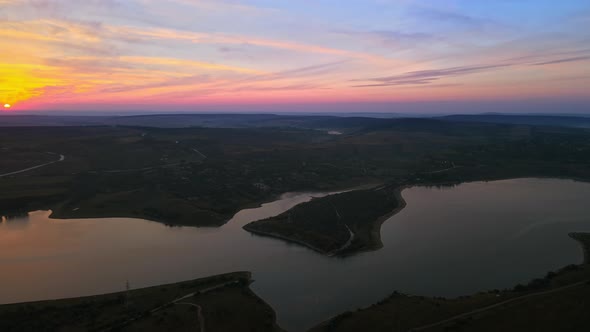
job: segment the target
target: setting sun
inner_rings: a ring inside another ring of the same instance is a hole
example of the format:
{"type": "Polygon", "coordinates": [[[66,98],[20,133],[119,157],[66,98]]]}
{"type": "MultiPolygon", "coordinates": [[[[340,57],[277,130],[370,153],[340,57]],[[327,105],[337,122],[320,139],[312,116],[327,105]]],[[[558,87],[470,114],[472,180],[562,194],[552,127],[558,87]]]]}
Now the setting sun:
{"type": "Polygon", "coordinates": [[[8,109],[11,108],[11,105],[7,103],[8,104],[4,104],[4,108],[8,109]]]}

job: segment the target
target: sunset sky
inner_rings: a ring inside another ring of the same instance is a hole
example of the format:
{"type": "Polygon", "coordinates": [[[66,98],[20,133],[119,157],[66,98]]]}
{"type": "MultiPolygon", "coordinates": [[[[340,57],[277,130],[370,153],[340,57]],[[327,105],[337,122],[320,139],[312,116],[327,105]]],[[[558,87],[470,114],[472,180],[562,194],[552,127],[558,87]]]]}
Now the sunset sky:
{"type": "Polygon", "coordinates": [[[521,105],[520,110],[535,112],[538,105],[555,105],[555,112],[590,111],[590,0],[578,0],[227,0],[0,0],[0,105],[11,104],[3,112],[69,110],[79,112],[133,110],[157,111],[264,110],[290,110],[405,111],[398,105],[427,104],[434,113],[437,106],[451,103],[488,111],[497,105],[521,105]],[[576,110],[558,105],[576,105],[576,110]]]}

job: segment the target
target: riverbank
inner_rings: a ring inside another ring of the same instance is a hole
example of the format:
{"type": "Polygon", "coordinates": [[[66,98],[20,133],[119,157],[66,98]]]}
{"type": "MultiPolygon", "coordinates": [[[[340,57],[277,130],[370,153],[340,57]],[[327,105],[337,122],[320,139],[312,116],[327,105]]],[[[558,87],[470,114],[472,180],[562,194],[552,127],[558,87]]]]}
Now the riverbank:
{"type": "MultiPolygon", "coordinates": [[[[158,195],[154,193],[146,194],[140,190],[111,195],[97,195],[90,201],[80,202],[76,204],[61,202],[47,205],[44,209],[52,211],[51,218],[56,219],[118,218],[130,218],[150,220],[171,226],[212,227],[220,227],[226,224],[237,213],[244,210],[260,207],[264,204],[278,200],[284,193],[270,193],[264,197],[255,201],[244,201],[230,211],[224,213],[201,209],[190,202],[166,195],[158,195]],[[135,209],[130,209],[130,206],[135,206],[138,200],[145,208],[135,209]]],[[[377,179],[370,178],[362,181],[356,180],[343,182],[338,184],[320,188],[316,187],[309,187],[305,189],[296,188],[287,193],[307,192],[312,193],[322,193],[327,192],[338,193],[369,188],[381,184],[377,179]]]]}
{"type": "MultiPolygon", "coordinates": [[[[515,127],[436,122],[415,119],[411,121],[388,121],[385,127],[359,125],[353,134],[336,137],[313,130],[289,128],[217,128],[163,129],[132,127],[86,127],[40,128],[34,132],[5,128],[2,134],[4,144],[2,168],[11,170],[51,161],[42,158],[32,163],[24,162],[45,151],[54,151],[56,146],[66,158],[61,162],[21,174],[1,178],[0,209],[7,216],[38,210],[53,210],[53,217],[63,219],[122,217],[140,218],[178,226],[217,227],[223,225],[239,210],[266,202],[285,192],[308,190],[327,191],[369,181],[386,181],[412,177],[417,182],[451,183],[512,177],[545,176],[575,178],[590,178],[587,150],[587,133],[581,131],[552,129],[531,127],[526,135],[512,135],[515,127]],[[466,133],[476,134],[475,138],[466,139],[466,133]]],[[[349,131],[330,125],[334,130],[349,131]]]]}
{"type": "MultiPolygon", "coordinates": [[[[395,292],[385,299],[366,308],[344,313],[326,321],[313,328],[308,332],[386,331],[390,332],[425,331],[547,331],[567,330],[572,331],[585,331],[590,324],[590,318],[587,314],[590,307],[586,299],[590,296],[590,266],[586,260],[584,264],[567,266],[555,272],[549,272],[545,277],[536,279],[525,285],[518,285],[511,289],[490,291],[452,299],[415,296],[395,292]]],[[[590,245],[590,233],[574,233],[569,235],[581,244],[586,252],[590,245]]]]}
{"type": "Polygon", "coordinates": [[[349,251],[345,250],[339,253],[342,255],[348,255],[355,254],[359,253],[363,251],[368,251],[377,250],[383,247],[383,244],[381,238],[381,228],[384,222],[400,212],[407,206],[407,203],[403,197],[402,192],[406,189],[411,187],[409,186],[400,186],[394,190],[395,199],[396,199],[398,203],[398,207],[389,213],[385,215],[378,218],[371,226],[371,245],[364,249],[366,250],[349,251]]]}
{"type": "MultiPolygon", "coordinates": [[[[203,325],[207,331],[283,331],[276,325],[274,311],[247,287],[253,281],[250,272],[236,272],[172,284],[88,297],[4,305],[0,306],[0,331],[25,331],[85,330],[158,331],[166,330],[183,331],[196,331],[203,325]]],[[[454,331],[554,331],[563,328],[574,331],[581,331],[590,324],[586,314],[588,308],[585,300],[590,296],[590,264],[569,266],[523,285],[518,285],[511,289],[489,291],[453,299],[415,296],[395,292],[385,299],[367,308],[341,314],[311,329],[310,332],[385,331],[447,331],[450,327],[454,331]]],[[[584,248],[590,247],[590,233],[576,233],[576,238],[584,248]]]]}
{"type": "Polygon", "coordinates": [[[109,331],[113,330],[126,331],[190,331],[201,330],[200,325],[208,331],[227,331],[250,330],[275,332],[282,331],[276,324],[276,316],[271,307],[253,293],[248,286],[253,281],[250,272],[236,272],[172,284],[132,290],[116,293],[78,298],[4,305],[0,305],[0,331],[55,331],[59,330],[82,331],[109,331]]]}
{"type": "MultiPolygon", "coordinates": [[[[549,179],[555,177],[534,175],[527,177],[511,175],[493,176],[467,177],[463,180],[456,174],[448,174],[449,180],[435,180],[428,177],[432,175],[440,176],[449,171],[454,172],[461,167],[455,167],[439,172],[423,174],[400,179],[368,189],[352,189],[348,191],[315,199],[307,203],[303,203],[280,215],[266,219],[252,222],[242,228],[257,235],[270,237],[301,245],[327,256],[349,256],[364,252],[378,250],[384,246],[381,240],[381,228],[384,222],[404,209],[406,205],[402,192],[406,189],[414,187],[428,187],[455,186],[465,183],[498,181],[525,178],[549,179]],[[375,200],[370,197],[372,191],[386,190],[395,197],[395,203],[387,202],[390,205],[366,207],[365,201],[375,200]],[[343,204],[339,204],[335,197],[341,198],[345,196],[356,196],[343,204]],[[293,216],[305,214],[304,220],[298,219],[293,216]],[[382,215],[375,214],[372,210],[381,210],[382,215]],[[394,208],[386,213],[383,208],[394,208]],[[353,237],[347,236],[350,229],[353,237]],[[347,215],[346,210],[351,216],[347,215]]],[[[579,178],[558,177],[558,178],[587,183],[589,179],[579,178]]]]}
{"type": "Polygon", "coordinates": [[[569,236],[578,242],[582,248],[584,255],[584,264],[590,264],[590,233],[570,233],[569,236]]]}
{"type": "Polygon", "coordinates": [[[277,238],[302,245],[329,256],[345,255],[362,251],[378,249],[382,245],[380,239],[380,224],[405,207],[405,203],[397,187],[389,185],[382,185],[369,189],[355,190],[314,199],[308,202],[300,204],[279,215],[247,224],[243,228],[251,233],[277,238]]]}
{"type": "MultiPolygon", "coordinates": [[[[348,259],[329,259],[303,249],[297,249],[277,241],[258,239],[239,229],[246,222],[281,212],[309,198],[309,194],[284,196],[281,201],[264,206],[260,211],[248,211],[237,216],[233,227],[227,227],[223,230],[171,229],[153,223],[136,220],[125,222],[113,220],[97,220],[93,222],[52,222],[33,214],[26,220],[27,230],[36,229],[35,234],[51,235],[51,229],[62,224],[69,224],[60,228],[73,234],[77,242],[88,243],[84,233],[95,237],[107,230],[106,236],[97,239],[99,243],[108,243],[104,260],[92,254],[89,265],[83,267],[78,263],[68,264],[77,271],[74,275],[67,272],[57,275],[49,273],[34,283],[19,281],[20,272],[6,264],[4,294],[43,294],[44,289],[61,287],[57,280],[66,281],[65,295],[56,294],[44,298],[55,298],[90,293],[71,291],[81,284],[90,285],[100,293],[102,289],[112,290],[112,276],[120,281],[121,275],[110,271],[139,271],[130,276],[133,282],[153,285],[168,280],[184,280],[196,274],[206,275],[215,271],[228,271],[239,265],[256,271],[258,281],[253,288],[278,311],[281,325],[293,331],[302,331],[322,320],[345,311],[377,301],[394,289],[406,290],[416,294],[456,296],[490,288],[489,279],[495,287],[510,287],[514,283],[542,274],[550,269],[577,261],[579,255],[576,244],[563,235],[559,241],[570,241],[568,248],[566,259],[516,278],[520,266],[535,265],[550,258],[552,230],[545,234],[549,237],[535,244],[540,246],[524,259],[520,259],[514,269],[505,266],[503,257],[482,260],[477,245],[483,242],[473,241],[459,251],[466,266],[471,266],[469,256],[495,268],[489,270],[465,269],[453,264],[452,256],[458,253],[432,243],[432,237],[444,237],[445,233],[422,224],[413,212],[416,207],[422,212],[428,208],[438,210],[456,201],[455,191],[462,191],[465,204],[472,206],[472,202],[488,202],[481,207],[508,211],[486,220],[489,210],[482,210],[481,215],[474,212],[481,209],[477,203],[471,210],[457,208],[453,218],[444,218],[445,214],[434,213],[429,225],[444,224],[444,228],[456,229],[451,222],[465,213],[467,221],[479,220],[486,235],[486,226],[503,227],[494,220],[508,219],[507,224],[529,215],[539,223],[546,224],[545,215],[559,215],[568,222],[574,215],[584,219],[584,200],[589,190],[587,186],[571,182],[522,180],[493,184],[478,183],[460,188],[444,190],[426,188],[404,191],[404,196],[408,201],[408,210],[399,216],[400,222],[393,221],[382,233],[386,248],[379,252],[348,259]],[[530,211],[527,206],[552,200],[556,191],[564,201],[575,198],[570,204],[555,205],[543,204],[538,206],[540,211],[530,211]],[[129,241],[128,233],[146,241],[130,242],[134,250],[116,240],[129,241]],[[437,284],[450,290],[446,295],[430,289],[437,284]],[[473,276],[477,276],[478,286],[463,288],[473,276]],[[417,231],[404,233],[399,224],[407,224],[417,231]],[[496,272],[499,278],[509,278],[508,283],[494,283],[496,272]],[[314,300],[315,296],[335,299],[318,303],[314,300]],[[101,280],[96,280],[92,273],[95,269],[101,271],[101,280]],[[428,251],[419,250],[423,243],[435,249],[428,251]],[[418,264],[426,267],[422,270],[408,271],[418,264]],[[310,294],[305,301],[299,301],[300,294],[310,294]],[[277,272],[267,273],[269,266],[277,267],[277,272]],[[423,204],[419,204],[415,197],[425,197],[423,204]],[[489,200],[494,196],[506,198],[499,201],[489,200]],[[142,264],[149,264],[149,268],[136,270],[142,264]],[[400,273],[406,273],[407,278],[396,279],[400,273]],[[528,188],[513,195],[516,188],[528,188]],[[416,191],[433,195],[415,195],[416,191]],[[397,241],[390,241],[392,234],[397,237],[397,241]],[[432,277],[431,271],[437,271],[436,278],[432,277]],[[440,267],[433,268],[438,262],[443,262],[440,267]],[[193,272],[186,274],[186,266],[193,272]],[[144,247],[148,249],[143,253],[139,249],[144,247]],[[411,278],[421,278],[417,283],[411,278]],[[505,201],[517,203],[505,205],[505,201]],[[539,191],[547,194],[536,195],[539,191]],[[356,300],[365,296],[365,300],[356,300]]],[[[25,244],[22,251],[17,251],[14,245],[30,241],[3,241],[5,254],[11,250],[28,254],[16,258],[55,256],[64,252],[105,252],[101,247],[76,245],[65,251],[58,245],[54,252],[29,252],[25,244]]],[[[562,233],[582,229],[588,224],[582,222],[579,227],[563,226],[562,233]]],[[[18,222],[2,224],[8,231],[26,223],[18,222]]],[[[510,259],[517,259],[519,250],[510,250],[510,259]]],[[[470,233],[459,232],[457,238],[472,238],[470,233]]],[[[57,238],[58,243],[68,241],[61,233],[57,238]]],[[[9,300],[15,302],[36,298],[9,300]]]]}

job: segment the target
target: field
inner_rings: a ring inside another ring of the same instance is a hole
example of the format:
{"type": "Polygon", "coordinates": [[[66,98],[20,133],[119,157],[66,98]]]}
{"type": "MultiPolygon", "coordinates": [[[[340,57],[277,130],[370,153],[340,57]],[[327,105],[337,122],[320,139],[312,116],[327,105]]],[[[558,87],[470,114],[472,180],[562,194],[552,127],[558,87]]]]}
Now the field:
{"type": "Polygon", "coordinates": [[[427,119],[365,119],[317,117],[302,118],[296,127],[293,119],[282,120],[289,127],[232,128],[168,128],[111,126],[14,128],[6,126],[0,133],[1,175],[54,161],[61,155],[66,159],[27,172],[0,177],[0,214],[9,216],[39,209],[52,209],[54,218],[72,218],[126,216],[149,219],[172,225],[218,226],[223,224],[242,208],[257,205],[285,192],[305,190],[328,190],[370,183],[434,183],[458,183],[463,181],[525,176],[555,176],[585,179],[590,177],[590,135],[588,130],[520,125],[458,123],[427,119]],[[344,135],[329,135],[327,129],[342,131],[344,135]]]}
{"type": "Polygon", "coordinates": [[[66,160],[27,172],[0,178],[3,190],[0,194],[0,214],[9,216],[37,209],[52,209],[56,218],[124,216],[145,218],[173,225],[215,226],[223,224],[240,209],[269,199],[286,191],[310,188],[321,188],[361,181],[350,174],[326,174],[327,167],[313,165],[303,166],[296,151],[298,147],[332,139],[328,134],[303,130],[243,129],[177,129],[90,127],[44,127],[29,131],[18,128],[5,128],[0,135],[4,159],[16,161],[2,167],[5,173],[47,162],[45,151],[63,154],[66,160]]]}
{"type": "Polygon", "coordinates": [[[401,209],[404,204],[397,188],[389,186],[383,186],[375,188],[362,190],[357,190],[315,199],[307,203],[301,204],[278,216],[263,220],[256,221],[245,226],[245,229],[256,234],[272,236],[303,244],[319,252],[330,255],[343,255],[364,250],[378,249],[382,246],[380,239],[380,228],[376,221],[382,220],[394,211],[401,209]]]}
{"type": "Polygon", "coordinates": [[[173,284],[89,297],[8,305],[0,305],[0,331],[173,331],[282,331],[275,323],[275,315],[272,309],[253,293],[248,287],[252,277],[246,271],[173,284]]]}
{"type": "Polygon", "coordinates": [[[377,167],[373,166],[373,175],[385,184],[370,190],[357,190],[317,199],[297,206],[279,216],[247,224],[245,230],[262,235],[270,236],[305,245],[322,253],[347,255],[381,248],[379,236],[381,222],[405,205],[399,193],[403,188],[411,186],[447,186],[469,181],[494,180],[524,177],[543,177],[570,178],[583,181],[590,181],[590,136],[586,130],[563,131],[557,128],[520,126],[452,124],[447,126],[428,120],[400,120],[378,128],[345,137],[333,144],[356,146],[374,150],[371,155],[364,156],[363,160],[383,163],[377,167]],[[400,142],[409,137],[413,139],[403,143],[390,159],[385,158],[389,154],[381,149],[389,142],[400,142]],[[414,156],[415,164],[401,159],[405,154],[414,156]],[[470,135],[468,141],[463,135],[470,135]],[[352,243],[346,244],[352,236],[352,243]]]}

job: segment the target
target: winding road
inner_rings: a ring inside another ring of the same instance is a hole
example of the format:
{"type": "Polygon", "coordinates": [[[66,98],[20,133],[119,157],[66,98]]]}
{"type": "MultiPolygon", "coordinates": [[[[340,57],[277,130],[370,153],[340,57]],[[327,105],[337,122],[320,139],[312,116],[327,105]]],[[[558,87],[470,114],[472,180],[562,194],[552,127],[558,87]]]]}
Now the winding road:
{"type": "Polygon", "coordinates": [[[349,226],[345,224],[344,226],[346,227],[349,233],[349,238],[345,244],[339,248],[332,251],[326,254],[326,255],[330,257],[334,256],[348,248],[352,243],[355,237],[355,235],[349,227],[349,226]]]}
{"type": "MultiPolygon", "coordinates": [[[[242,281],[239,280],[233,280],[225,282],[206,288],[202,289],[198,291],[190,293],[159,306],[153,309],[149,310],[150,313],[155,313],[159,311],[172,305],[182,304],[186,305],[190,305],[198,308],[198,313],[200,332],[204,332],[204,318],[202,314],[202,307],[198,305],[188,302],[182,302],[188,299],[200,294],[204,294],[227,286],[229,285],[238,284],[242,281]]],[[[144,316],[140,315],[136,315],[123,322],[105,329],[101,332],[109,332],[117,328],[120,328],[140,319],[144,316]]]]}
{"type": "MultiPolygon", "coordinates": [[[[61,162],[65,160],[65,156],[60,154],[60,158],[57,160],[43,164],[16,171],[3,174],[0,174],[0,178],[18,174],[34,170],[43,167],[59,162],[61,162]]],[[[48,153],[52,154],[56,154],[54,153],[48,152],[48,153]]]]}
{"type": "Polygon", "coordinates": [[[549,294],[558,292],[579,286],[580,286],[588,282],[588,280],[584,280],[576,283],[553,289],[541,292],[529,294],[517,297],[504,301],[491,305],[454,316],[444,320],[434,323],[415,328],[410,329],[409,332],[423,331],[429,329],[453,322],[454,321],[467,318],[473,315],[482,313],[511,303],[530,298],[549,294]]]}
{"type": "Polygon", "coordinates": [[[204,316],[202,314],[202,307],[199,305],[193,303],[185,302],[178,302],[174,304],[181,305],[188,305],[196,308],[197,310],[197,316],[199,324],[199,332],[205,332],[204,320],[204,316]]]}

